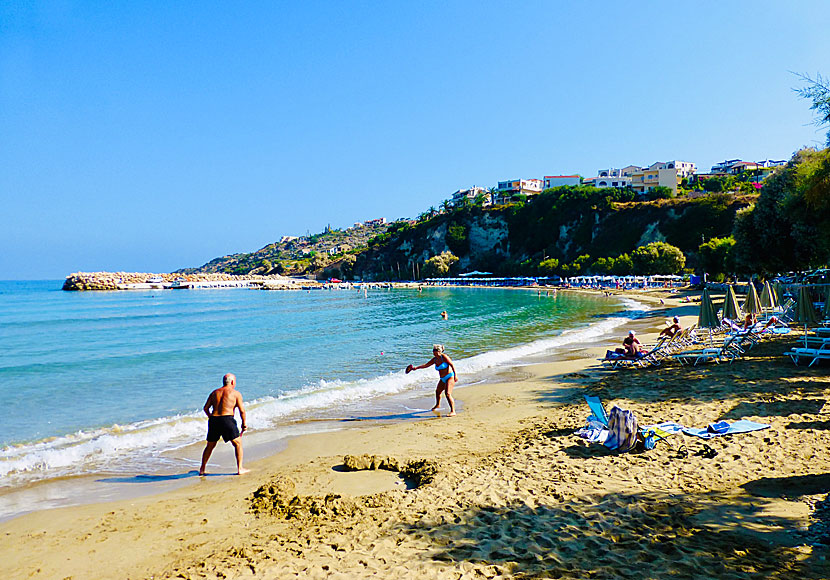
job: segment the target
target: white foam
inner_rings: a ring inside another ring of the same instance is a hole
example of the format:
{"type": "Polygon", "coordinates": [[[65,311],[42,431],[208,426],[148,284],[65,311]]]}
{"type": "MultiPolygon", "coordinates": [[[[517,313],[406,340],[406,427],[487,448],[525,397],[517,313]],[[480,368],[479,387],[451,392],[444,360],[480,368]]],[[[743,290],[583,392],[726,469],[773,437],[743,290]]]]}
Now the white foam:
{"type": "MultiPolygon", "coordinates": [[[[115,425],[103,429],[84,431],[31,444],[12,446],[0,449],[0,485],[6,486],[54,477],[100,471],[130,460],[138,454],[146,458],[201,440],[205,431],[204,414],[194,413],[138,422],[124,426],[115,425]]],[[[424,372],[406,373],[402,370],[377,377],[350,382],[325,380],[278,396],[261,398],[248,403],[249,427],[254,430],[270,429],[286,421],[307,417],[348,404],[434,385],[436,374],[424,372]]],[[[534,355],[592,341],[629,322],[648,307],[632,300],[623,299],[626,311],[577,329],[566,330],[557,336],[501,350],[487,352],[454,362],[467,387],[482,379],[474,377],[534,355]]]]}

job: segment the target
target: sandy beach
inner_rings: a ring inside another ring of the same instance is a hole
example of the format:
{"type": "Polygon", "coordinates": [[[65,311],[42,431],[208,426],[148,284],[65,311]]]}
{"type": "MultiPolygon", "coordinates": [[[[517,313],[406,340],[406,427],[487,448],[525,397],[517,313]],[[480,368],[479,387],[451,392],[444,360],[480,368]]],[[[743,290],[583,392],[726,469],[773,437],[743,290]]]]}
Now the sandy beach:
{"type": "MultiPolygon", "coordinates": [[[[40,511],[1,524],[0,573],[5,578],[499,578],[830,578],[828,522],[830,509],[822,503],[830,486],[830,406],[830,377],[826,367],[796,367],[782,354],[801,334],[794,332],[764,340],[732,364],[709,364],[690,368],[669,362],[658,368],[607,370],[596,359],[623,337],[611,337],[606,345],[571,349],[557,361],[523,367],[504,377],[504,382],[463,388],[463,376],[455,395],[461,406],[459,415],[402,422],[367,420],[346,425],[343,430],[294,438],[279,454],[248,464],[253,472],[241,477],[207,477],[173,491],[122,501],[40,511]],[[634,411],[641,424],[673,421],[696,428],[720,420],[748,419],[772,425],[770,429],[707,440],[676,434],[649,451],[616,455],[573,435],[590,414],[582,395],[599,395],[609,410],[613,404],[634,411]],[[411,469],[407,478],[386,469],[346,471],[343,457],[365,455],[391,459],[411,469]],[[716,454],[702,454],[705,442],[716,454]]],[[[635,294],[659,308],[633,325],[648,343],[674,313],[686,324],[696,321],[697,308],[665,293],[635,294]]]]}

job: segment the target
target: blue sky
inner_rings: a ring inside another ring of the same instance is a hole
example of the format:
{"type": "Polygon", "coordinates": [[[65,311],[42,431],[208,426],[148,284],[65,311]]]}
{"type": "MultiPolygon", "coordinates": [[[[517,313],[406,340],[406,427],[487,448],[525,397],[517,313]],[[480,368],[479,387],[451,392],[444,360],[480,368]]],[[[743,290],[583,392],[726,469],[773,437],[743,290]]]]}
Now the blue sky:
{"type": "Polygon", "coordinates": [[[691,161],[704,169],[726,158],[783,159],[802,146],[823,144],[808,104],[791,90],[801,84],[793,72],[830,75],[830,6],[825,2],[607,2],[217,2],[80,2],[58,1],[0,3],[0,198],[5,216],[0,234],[0,279],[60,278],[77,270],[167,271],[202,264],[219,255],[256,250],[284,235],[301,235],[377,217],[413,217],[467,185],[494,186],[498,180],[576,173],[591,177],[598,168],[676,159],[691,161]]]}

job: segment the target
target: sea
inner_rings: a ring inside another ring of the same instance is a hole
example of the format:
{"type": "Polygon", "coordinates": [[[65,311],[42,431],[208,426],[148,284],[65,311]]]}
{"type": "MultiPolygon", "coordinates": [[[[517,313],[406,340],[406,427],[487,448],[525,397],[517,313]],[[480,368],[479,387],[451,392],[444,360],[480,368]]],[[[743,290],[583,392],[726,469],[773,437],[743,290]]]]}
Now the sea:
{"type": "MultiPolygon", "coordinates": [[[[356,420],[417,420],[435,417],[429,411],[438,374],[432,369],[405,374],[405,366],[428,361],[433,343],[444,344],[459,373],[458,389],[498,380],[504,372],[602,337],[644,312],[644,305],[617,297],[530,289],[418,287],[405,288],[353,287],[325,290],[269,291],[246,289],[153,290],[102,292],[65,292],[60,281],[0,281],[0,396],[5,408],[0,415],[0,496],[52,482],[81,477],[112,483],[135,481],[135,476],[172,478],[195,471],[207,424],[202,408],[210,391],[220,386],[223,374],[232,372],[245,399],[251,440],[259,442],[259,455],[276,451],[293,434],[338,428],[356,420]]],[[[0,504],[0,519],[39,507],[17,500],[0,504]]],[[[72,497],[46,502],[47,507],[73,504],[72,497]]],[[[455,394],[463,413],[462,389],[455,394]]]]}

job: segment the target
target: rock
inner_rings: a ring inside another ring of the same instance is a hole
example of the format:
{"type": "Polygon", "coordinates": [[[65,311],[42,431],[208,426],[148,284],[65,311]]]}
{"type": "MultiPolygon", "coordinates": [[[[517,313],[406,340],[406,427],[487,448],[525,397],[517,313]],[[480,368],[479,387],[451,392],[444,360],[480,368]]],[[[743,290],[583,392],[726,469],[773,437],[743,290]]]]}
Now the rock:
{"type": "Polygon", "coordinates": [[[372,455],[363,454],[358,456],[354,455],[347,455],[344,457],[343,464],[348,471],[373,470],[377,470],[400,471],[398,460],[393,457],[383,457],[372,455]]]}

